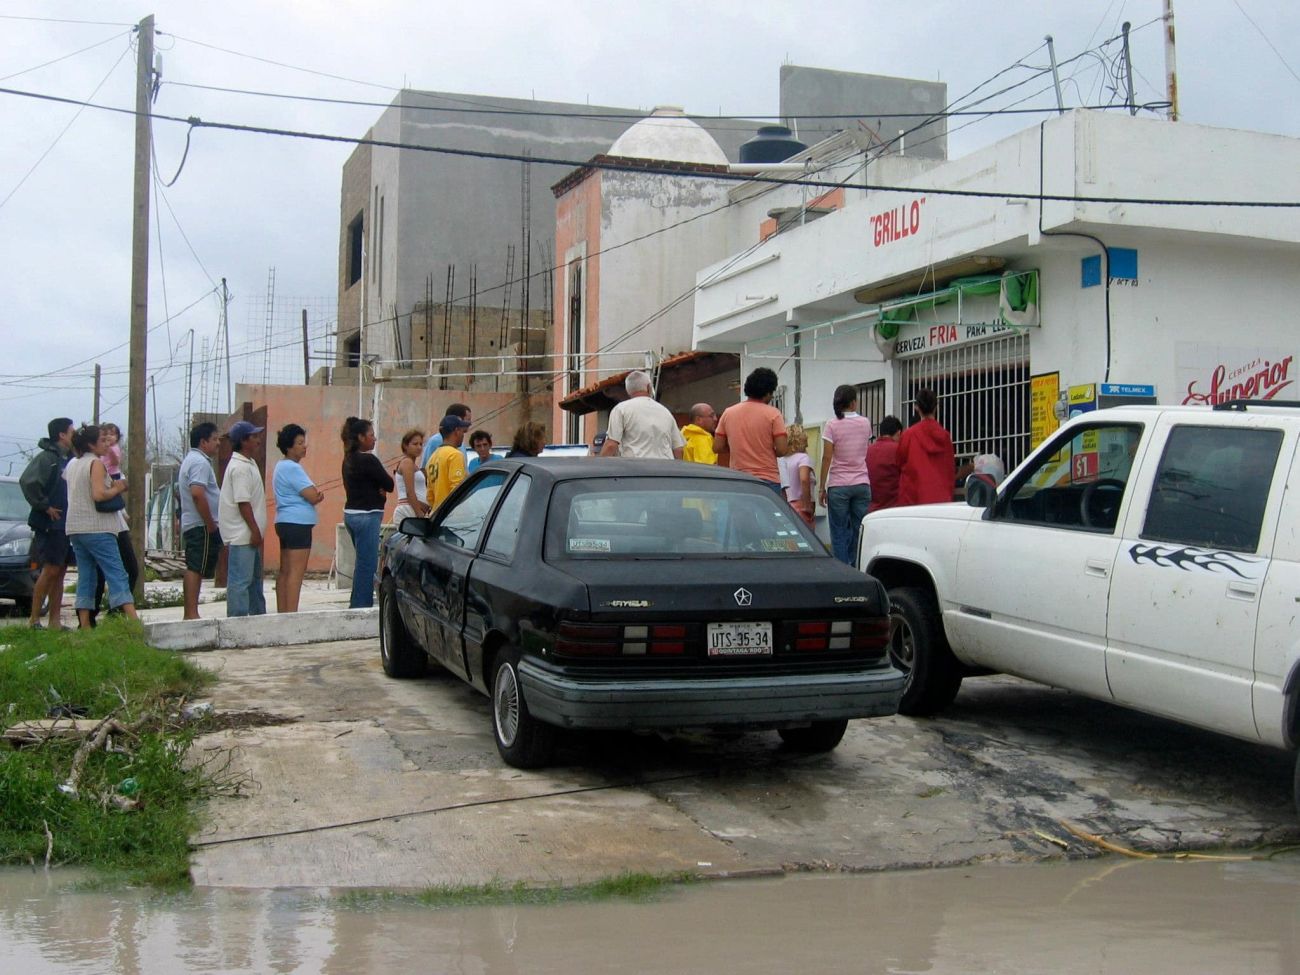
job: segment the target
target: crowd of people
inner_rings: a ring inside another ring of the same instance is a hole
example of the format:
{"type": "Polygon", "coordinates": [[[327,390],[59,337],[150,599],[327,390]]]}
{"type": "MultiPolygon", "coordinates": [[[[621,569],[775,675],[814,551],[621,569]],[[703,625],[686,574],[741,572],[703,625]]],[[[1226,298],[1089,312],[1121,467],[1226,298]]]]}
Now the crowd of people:
{"type": "MultiPolygon", "coordinates": [[[[718,414],[709,403],[695,403],[680,430],[671,411],[654,398],[652,378],[642,370],[629,373],[624,382],[627,398],[612,409],[607,428],[591,446],[594,455],[671,460],[728,467],[753,475],[784,499],[807,525],[814,525],[817,498],[826,510],[833,555],[852,565],[863,516],[884,507],[952,501],[955,471],[953,440],[936,418],[937,396],[930,388],[915,390],[916,421],[907,427],[895,416],[883,416],[876,427],[860,412],[856,387],[837,386],[832,398],[834,417],[822,426],[819,470],[808,455],[808,434],[800,424],[788,425],[771,402],[779,382],[773,370],[759,367],[745,377],[744,399],[718,414]]],[[[38,567],[29,625],[39,628],[42,608],[48,608],[50,628],[58,628],[66,568],[78,566],[75,607],[80,627],[93,627],[106,590],[109,611],[136,617],[133,594],[139,574],[124,513],[127,484],[121,473],[120,430],[112,423],[76,427],[70,418],[54,418],[19,482],[31,509],[32,561],[38,567]]],[[[269,510],[260,459],[266,434],[264,427],[240,419],[225,432],[232,451],[219,484],[214,465],[223,438],[216,423],[196,424],[178,474],[179,519],[184,553],[183,593],[184,619],[197,619],[202,581],[214,578],[222,552],[226,552],[227,616],[265,614],[262,555],[269,510]]],[[[341,429],[343,522],[355,554],[349,605],[355,609],[373,605],[381,530],[389,495],[395,495],[394,521],[433,514],[467,476],[494,459],[492,433],[473,428],[471,407],[453,402],[430,437],[418,427],[405,431],[391,472],[375,452],[377,437],[372,420],[348,416],[341,429]]],[[[308,430],[291,422],[277,432],[274,443],[281,454],[270,479],[280,557],[275,596],[277,613],[296,613],[324,492],[302,466],[308,451],[308,430]]],[[[540,456],[547,441],[546,426],[531,420],[515,430],[507,457],[540,456]]]]}

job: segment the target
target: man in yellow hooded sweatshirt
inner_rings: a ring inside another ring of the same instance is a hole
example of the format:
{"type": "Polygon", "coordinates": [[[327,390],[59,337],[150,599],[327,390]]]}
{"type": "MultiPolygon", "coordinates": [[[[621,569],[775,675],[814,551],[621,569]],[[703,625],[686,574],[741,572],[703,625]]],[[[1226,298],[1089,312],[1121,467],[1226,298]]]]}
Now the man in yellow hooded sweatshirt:
{"type": "Polygon", "coordinates": [[[691,421],[681,431],[686,443],[683,453],[683,460],[703,464],[716,464],[717,456],[713,449],[713,434],[718,418],[713,408],[708,403],[697,403],[690,409],[691,421]]]}

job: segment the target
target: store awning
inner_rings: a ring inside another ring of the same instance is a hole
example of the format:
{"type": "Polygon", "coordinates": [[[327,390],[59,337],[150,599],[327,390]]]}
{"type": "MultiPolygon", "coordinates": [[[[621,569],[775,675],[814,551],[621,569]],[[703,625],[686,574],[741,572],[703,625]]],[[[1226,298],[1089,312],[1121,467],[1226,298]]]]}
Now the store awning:
{"type": "MultiPolygon", "coordinates": [[[[739,354],[690,350],[670,356],[659,362],[656,387],[661,393],[664,388],[678,386],[708,378],[727,372],[739,372],[739,354]]],[[[560,402],[560,408],[579,415],[610,409],[627,398],[623,386],[627,376],[634,370],[626,370],[609,376],[565,396],[560,402]]]]}

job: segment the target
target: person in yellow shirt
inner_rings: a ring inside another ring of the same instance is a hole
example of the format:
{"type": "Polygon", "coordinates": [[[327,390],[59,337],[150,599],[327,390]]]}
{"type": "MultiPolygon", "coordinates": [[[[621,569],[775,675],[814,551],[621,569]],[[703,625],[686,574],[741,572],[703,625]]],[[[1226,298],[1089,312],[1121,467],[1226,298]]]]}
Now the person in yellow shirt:
{"type": "Polygon", "coordinates": [[[691,420],[681,431],[686,443],[682,457],[686,461],[704,464],[716,464],[717,456],[713,449],[713,436],[718,417],[713,408],[707,403],[697,403],[691,409],[691,420]]]}
{"type": "Polygon", "coordinates": [[[430,508],[436,510],[466,476],[466,462],[461,446],[470,423],[464,419],[450,414],[442,418],[438,429],[442,437],[442,445],[432,454],[426,467],[427,499],[430,508]]]}

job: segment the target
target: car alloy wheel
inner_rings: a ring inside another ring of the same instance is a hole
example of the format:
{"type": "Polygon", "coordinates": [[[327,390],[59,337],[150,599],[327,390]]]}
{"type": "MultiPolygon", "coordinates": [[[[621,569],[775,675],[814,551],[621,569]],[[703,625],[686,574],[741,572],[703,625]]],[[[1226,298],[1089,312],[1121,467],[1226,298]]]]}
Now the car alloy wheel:
{"type": "Polygon", "coordinates": [[[890,661],[897,669],[910,677],[915,659],[916,649],[916,637],[904,614],[898,611],[897,607],[891,604],[890,622],[891,626],[891,635],[888,651],[890,661]]]}
{"type": "Polygon", "coordinates": [[[497,674],[493,696],[494,717],[497,736],[501,744],[508,748],[514,745],[518,734],[519,724],[520,697],[517,677],[512,663],[507,662],[502,665],[497,674]]]}

